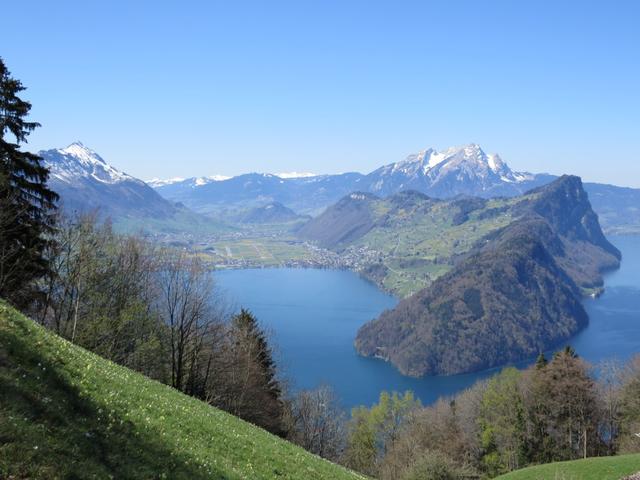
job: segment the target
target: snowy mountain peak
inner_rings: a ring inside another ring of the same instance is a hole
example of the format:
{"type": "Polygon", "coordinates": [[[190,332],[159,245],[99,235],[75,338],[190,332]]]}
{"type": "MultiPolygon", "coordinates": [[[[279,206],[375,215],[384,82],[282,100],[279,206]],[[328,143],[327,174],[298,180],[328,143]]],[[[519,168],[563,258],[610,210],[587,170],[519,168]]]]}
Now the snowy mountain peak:
{"type": "Polygon", "coordinates": [[[410,155],[403,161],[393,164],[395,169],[400,169],[406,172],[410,170],[419,171],[423,174],[431,176],[439,172],[461,169],[467,172],[474,173],[479,176],[497,175],[504,181],[519,181],[527,176],[524,174],[517,174],[511,170],[498,154],[486,154],[479,144],[472,143],[462,146],[449,148],[441,152],[431,148],[421,151],[417,154],[410,155]]]}
{"type": "Polygon", "coordinates": [[[99,182],[111,184],[125,181],[142,182],[111,166],[100,155],[78,141],[71,144],[65,148],[48,150],[39,152],[50,172],[51,179],[67,183],[71,183],[76,181],[81,178],[97,180],[99,182]]]}
{"type": "Polygon", "coordinates": [[[77,141],[62,149],[57,150],[63,155],[70,155],[76,157],[78,160],[89,163],[99,163],[106,164],[106,162],[94,151],[90,149],[83,145],[81,141],[77,141]]]}
{"type": "Polygon", "coordinates": [[[512,171],[498,154],[487,154],[476,142],[454,147],[439,151],[429,148],[407,156],[404,160],[384,166],[368,175],[371,180],[371,191],[382,194],[389,194],[403,190],[412,189],[444,197],[453,196],[460,193],[484,195],[488,192],[500,192],[520,189],[515,184],[522,184],[535,178],[531,174],[512,171]]]}

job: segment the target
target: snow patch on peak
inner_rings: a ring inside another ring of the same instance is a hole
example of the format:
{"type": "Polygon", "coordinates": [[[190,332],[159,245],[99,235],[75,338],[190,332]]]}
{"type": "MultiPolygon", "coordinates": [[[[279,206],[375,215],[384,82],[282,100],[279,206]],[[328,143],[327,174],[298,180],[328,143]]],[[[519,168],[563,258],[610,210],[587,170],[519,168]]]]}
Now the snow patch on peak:
{"type": "Polygon", "coordinates": [[[500,170],[500,168],[504,166],[504,165],[500,158],[497,154],[492,154],[487,156],[487,162],[492,171],[496,172],[500,170]]]}
{"type": "Polygon", "coordinates": [[[155,188],[159,187],[173,184],[182,182],[186,179],[182,177],[173,177],[175,178],[166,179],[154,178],[147,181],[145,182],[150,186],[155,188]]]}
{"type": "Polygon", "coordinates": [[[193,188],[206,185],[212,182],[223,181],[232,177],[220,175],[210,175],[212,176],[193,177],[189,178],[177,177],[166,179],[155,178],[145,182],[154,188],[157,188],[176,184],[183,183],[193,188]]]}
{"type": "Polygon", "coordinates": [[[229,179],[233,177],[222,175],[211,175],[213,176],[209,176],[208,178],[213,181],[223,181],[229,179]]]}
{"type": "Polygon", "coordinates": [[[276,173],[275,176],[276,176],[283,179],[302,178],[308,178],[317,176],[318,175],[310,172],[298,172],[292,171],[294,172],[286,172],[276,173]]]}
{"type": "Polygon", "coordinates": [[[367,199],[367,197],[365,194],[359,193],[351,193],[350,195],[349,193],[349,198],[351,198],[353,200],[363,201],[367,199]]]}
{"type": "Polygon", "coordinates": [[[63,155],[71,155],[84,162],[91,163],[98,162],[96,163],[106,164],[106,162],[94,151],[84,146],[80,141],[76,141],[63,149],[56,150],[63,155]]]}
{"type": "Polygon", "coordinates": [[[221,175],[210,175],[212,176],[200,177],[195,178],[194,182],[194,186],[196,187],[201,186],[208,184],[212,182],[215,182],[227,180],[232,177],[230,177],[221,175]]]}

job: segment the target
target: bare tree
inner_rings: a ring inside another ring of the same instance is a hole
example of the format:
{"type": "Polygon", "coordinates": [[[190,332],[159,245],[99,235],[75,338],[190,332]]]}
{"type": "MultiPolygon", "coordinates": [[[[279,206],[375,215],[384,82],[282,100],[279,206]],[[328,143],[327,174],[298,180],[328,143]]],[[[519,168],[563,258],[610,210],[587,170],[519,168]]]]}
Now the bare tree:
{"type": "Polygon", "coordinates": [[[51,263],[51,270],[44,280],[45,286],[45,300],[40,309],[40,319],[43,324],[48,324],[57,333],[74,341],[75,339],[82,300],[82,292],[85,286],[88,286],[91,264],[95,264],[94,259],[105,242],[105,232],[100,232],[95,213],[77,215],[72,217],[59,217],[56,242],[52,244],[48,253],[51,263]]]}
{"type": "MultiPolygon", "coordinates": [[[[157,268],[157,281],[158,293],[157,308],[160,316],[169,329],[169,337],[171,384],[176,389],[191,393],[197,389],[195,382],[205,346],[219,330],[220,319],[213,307],[214,289],[213,277],[198,257],[182,252],[167,251],[161,253],[157,268]]],[[[211,351],[205,363],[205,379],[209,377],[213,355],[211,351]]]]}
{"type": "Polygon", "coordinates": [[[621,418],[621,390],[623,379],[623,367],[619,362],[611,360],[602,362],[597,369],[599,374],[597,380],[597,387],[600,410],[601,410],[601,435],[607,446],[607,455],[613,455],[617,448],[621,418]]]}
{"type": "Polygon", "coordinates": [[[346,436],[346,418],[344,413],[338,405],[334,392],[329,386],[322,386],[314,390],[307,390],[299,392],[293,399],[291,403],[291,425],[288,439],[309,451],[329,460],[336,461],[341,457],[345,446],[346,436]]]}
{"type": "Polygon", "coordinates": [[[140,371],[159,380],[163,380],[161,342],[162,326],[153,308],[154,247],[135,237],[127,237],[114,234],[109,223],[98,223],[95,214],[89,214],[60,219],[55,242],[49,252],[51,268],[49,275],[43,280],[45,295],[37,316],[43,324],[47,325],[61,335],[111,360],[140,371]]]}
{"type": "Polygon", "coordinates": [[[620,451],[626,453],[635,453],[640,452],[640,355],[636,355],[626,366],[622,375],[623,380],[621,390],[621,417],[620,440],[620,451]]]}

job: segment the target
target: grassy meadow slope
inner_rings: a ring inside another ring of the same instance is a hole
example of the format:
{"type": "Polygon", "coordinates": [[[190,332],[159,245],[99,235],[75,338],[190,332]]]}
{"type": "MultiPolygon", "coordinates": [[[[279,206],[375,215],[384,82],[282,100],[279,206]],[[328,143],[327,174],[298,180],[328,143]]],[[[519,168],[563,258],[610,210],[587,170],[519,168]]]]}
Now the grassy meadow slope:
{"type": "Polygon", "coordinates": [[[354,479],[363,477],[313,455],[248,423],[123,367],[118,366],[64,340],[0,302],[0,478],[115,478],[262,479],[270,478],[293,479],[354,479]]]}
{"type": "Polygon", "coordinates": [[[633,454],[609,457],[598,457],[572,461],[559,462],[524,468],[499,477],[495,480],[618,480],[626,476],[640,471],[640,454],[633,454]]]}

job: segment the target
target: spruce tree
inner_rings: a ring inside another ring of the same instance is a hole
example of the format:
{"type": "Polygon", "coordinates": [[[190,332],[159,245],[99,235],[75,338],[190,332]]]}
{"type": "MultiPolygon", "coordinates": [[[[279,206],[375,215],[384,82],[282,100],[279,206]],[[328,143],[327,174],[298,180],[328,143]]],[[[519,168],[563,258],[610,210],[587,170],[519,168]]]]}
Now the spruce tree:
{"type": "Polygon", "coordinates": [[[548,362],[544,354],[544,353],[541,352],[537,357],[535,365],[536,369],[540,369],[544,368],[547,364],[548,362]]]}
{"type": "Polygon", "coordinates": [[[240,371],[234,377],[242,379],[242,392],[235,396],[242,402],[234,402],[235,406],[231,408],[231,412],[280,436],[284,436],[283,420],[284,406],[282,399],[282,389],[278,380],[276,366],[265,334],[260,327],[257,320],[253,314],[247,310],[242,310],[232,318],[232,332],[236,357],[235,366],[240,371]]]}
{"type": "Polygon", "coordinates": [[[36,281],[47,273],[49,265],[45,254],[53,232],[56,194],[47,187],[48,171],[37,155],[21,150],[21,145],[27,142],[27,136],[40,124],[26,120],[32,105],[18,96],[25,88],[20,81],[12,77],[0,57],[0,298],[4,298],[19,307],[25,307],[34,300],[37,293],[36,281]]]}

